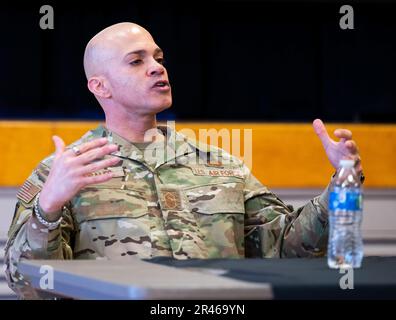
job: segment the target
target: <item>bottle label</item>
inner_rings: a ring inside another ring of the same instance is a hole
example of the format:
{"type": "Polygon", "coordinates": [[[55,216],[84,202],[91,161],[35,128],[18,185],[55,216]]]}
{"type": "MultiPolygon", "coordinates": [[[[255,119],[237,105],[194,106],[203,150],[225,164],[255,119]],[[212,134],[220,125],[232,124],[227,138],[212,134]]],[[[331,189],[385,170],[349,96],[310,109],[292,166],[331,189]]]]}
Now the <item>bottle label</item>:
{"type": "Polygon", "coordinates": [[[330,193],[329,200],[329,208],[331,211],[340,210],[346,210],[355,211],[362,210],[362,195],[360,190],[348,190],[337,187],[330,193]]]}

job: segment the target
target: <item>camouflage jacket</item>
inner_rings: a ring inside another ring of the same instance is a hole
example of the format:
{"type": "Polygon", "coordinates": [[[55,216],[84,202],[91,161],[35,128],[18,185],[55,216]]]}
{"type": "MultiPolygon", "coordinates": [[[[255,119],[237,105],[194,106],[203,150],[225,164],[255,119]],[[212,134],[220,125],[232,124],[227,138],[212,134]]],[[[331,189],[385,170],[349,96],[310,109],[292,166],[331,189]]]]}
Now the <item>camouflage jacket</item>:
{"type": "Polygon", "coordinates": [[[134,145],[100,125],[71,145],[77,145],[98,137],[108,137],[109,141],[119,145],[119,151],[113,154],[123,159],[117,166],[108,168],[116,174],[109,182],[84,187],[63,209],[63,221],[57,229],[49,231],[30,218],[34,210],[33,206],[34,200],[44,183],[51,167],[53,156],[48,157],[38,165],[19,192],[14,216],[9,232],[5,258],[7,279],[11,288],[24,298],[34,298],[35,294],[28,282],[18,270],[18,264],[21,259],[114,259],[149,258],[159,256],[167,256],[179,259],[196,258],[295,257],[320,256],[325,255],[328,235],[327,190],[297,210],[287,205],[257,180],[240,160],[213,146],[201,145],[166,127],[162,128],[167,137],[164,157],[152,161],[134,145]]]}

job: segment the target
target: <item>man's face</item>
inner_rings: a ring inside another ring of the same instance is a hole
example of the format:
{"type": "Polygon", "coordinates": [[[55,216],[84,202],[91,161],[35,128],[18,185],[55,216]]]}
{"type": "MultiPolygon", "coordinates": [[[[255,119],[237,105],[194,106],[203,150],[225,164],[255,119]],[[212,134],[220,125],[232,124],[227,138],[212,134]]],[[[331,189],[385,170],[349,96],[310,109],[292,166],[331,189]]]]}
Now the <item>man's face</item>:
{"type": "Polygon", "coordinates": [[[171,106],[172,102],[171,88],[168,79],[167,71],[163,65],[164,57],[162,50],[155,43],[150,34],[137,29],[122,33],[111,39],[111,54],[106,69],[105,76],[108,82],[113,100],[123,106],[128,110],[140,114],[155,114],[171,106]]]}

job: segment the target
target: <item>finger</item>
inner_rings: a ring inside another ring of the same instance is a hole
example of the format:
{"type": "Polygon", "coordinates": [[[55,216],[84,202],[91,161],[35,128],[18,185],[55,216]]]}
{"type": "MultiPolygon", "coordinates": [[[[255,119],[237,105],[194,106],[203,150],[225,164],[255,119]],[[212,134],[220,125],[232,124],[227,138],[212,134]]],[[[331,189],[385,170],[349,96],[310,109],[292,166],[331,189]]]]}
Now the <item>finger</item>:
{"type": "MultiPolygon", "coordinates": [[[[108,143],[108,139],[106,138],[98,138],[100,139],[95,139],[91,141],[84,143],[78,146],[78,150],[79,149],[81,154],[95,148],[100,147],[108,143]]],[[[75,155],[74,151],[71,148],[67,151],[71,153],[70,154],[75,156],[75,155]]]]}
{"type": "Polygon", "coordinates": [[[78,157],[74,159],[80,164],[87,164],[95,160],[95,159],[99,159],[109,154],[118,150],[118,146],[114,144],[111,144],[95,148],[83,153],[78,157]]]}
{"type": "Polygon", "coordinates": [[[87,175],[88,176],[93,173],[105,168],[113,166],[118,163],[119,163],[121,159],[116,157],[113,157],[106,159],[89,164],[90,165],[83,166],[79,173],[83,175],[87,175]]]}
{"type": "Polygon", "coordinates": [[[346,129],[337,129],[334,131],[334,135],[339,138],[342,139],[344,139],[344,141],[352,139],[352,132],[350,130],[346,129]]]}
{"type": "Polygon", "coordinates": [[[355,161],[355,169],[357,173],[362,173],[363,169],[361,162],[361,160],[359,156],[358,156],[355,161]]]}
{"type": "Polygon", "coordinates": [[[63,153],[65,149],[65,144],[63,140],[58,136],[54,135],[52,138],[53,141],[55,146],[55,157],[58,157],[63,154],[63,153]]]}
{"type": "Polygon", "coordinates": [[[100,183],[105,182],[109,180],[114,176],[113,172],[107,172],[103,174],[95,176],[84,177],[82,181],[84,187],[88,185],[100,183]]]}
{"type": "Polygon", "coordinates": [[[356,154],[358,153],[358,149],[356,144],[355,141],[351,140],[349,140],[345,142],[345,145],[347,148],[351,153],[352,154],[356,154]]]}
{"type": "Polygon", "coordinates": [[[313,122],[313,127],[315,131],[322,143],[325,147],[330,143],[331,139],[329,136],[327,131],[323,123],[320,119],[315,119],[313,122]]]}

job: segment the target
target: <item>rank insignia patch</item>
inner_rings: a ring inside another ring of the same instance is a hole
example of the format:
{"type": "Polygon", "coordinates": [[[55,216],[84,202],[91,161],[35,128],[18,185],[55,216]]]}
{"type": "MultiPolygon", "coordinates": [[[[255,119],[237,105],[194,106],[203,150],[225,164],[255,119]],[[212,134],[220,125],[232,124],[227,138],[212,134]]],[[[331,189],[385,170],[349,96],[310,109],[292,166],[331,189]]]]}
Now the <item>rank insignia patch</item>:
{"type": "Polygon", "coordinates": [[[182,210],[182,203],[180,194],[177,190],[162,189],[161,191],[161,195],[160,199],[162,206],[163,209],[168,210],[182,210]]]}

